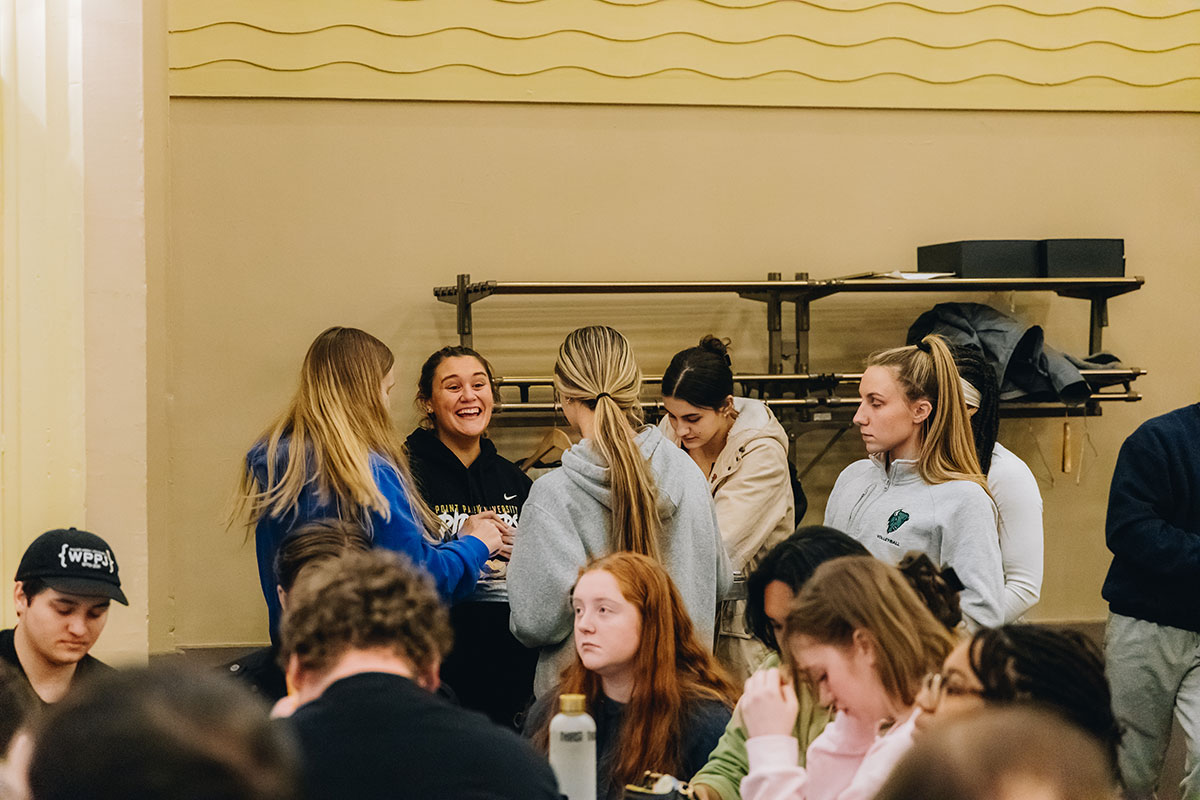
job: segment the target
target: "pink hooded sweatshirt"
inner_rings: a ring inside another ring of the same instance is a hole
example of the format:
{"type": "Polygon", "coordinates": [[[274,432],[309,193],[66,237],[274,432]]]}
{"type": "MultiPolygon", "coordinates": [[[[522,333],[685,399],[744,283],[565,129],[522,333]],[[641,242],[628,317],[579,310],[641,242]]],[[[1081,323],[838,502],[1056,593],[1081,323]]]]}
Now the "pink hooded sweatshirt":
{"type": "Polygon", "coordinates": [[[793,736],[775,735],[751,737],[746,744],[749,761],[749,773],[741,782],[742,800],[871,800],[882,786],[892,769],[912,745],[915,719],[921,712],[915,709],[908,719],[878,735],[874,726],[866,726],[844,714],[838,715],[810,745],[807,752],[807,767],[798,766],[798,742],[793,736]]]}

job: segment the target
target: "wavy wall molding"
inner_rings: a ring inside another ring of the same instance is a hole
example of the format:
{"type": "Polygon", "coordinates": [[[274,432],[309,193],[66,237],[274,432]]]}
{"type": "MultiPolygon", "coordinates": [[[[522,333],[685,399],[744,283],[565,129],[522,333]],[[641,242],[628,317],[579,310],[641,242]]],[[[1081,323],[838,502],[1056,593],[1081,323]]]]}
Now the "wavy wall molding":
{"type": "Polygon", "coordinates": [[[337,0],[170,0],[170,88],[173,96],[212,96],[911,108],[1200,111],[1200,2],[1113,0],[1104,5],[1045,0],[993,3],[965,0],[883,0],[337,0]]]}

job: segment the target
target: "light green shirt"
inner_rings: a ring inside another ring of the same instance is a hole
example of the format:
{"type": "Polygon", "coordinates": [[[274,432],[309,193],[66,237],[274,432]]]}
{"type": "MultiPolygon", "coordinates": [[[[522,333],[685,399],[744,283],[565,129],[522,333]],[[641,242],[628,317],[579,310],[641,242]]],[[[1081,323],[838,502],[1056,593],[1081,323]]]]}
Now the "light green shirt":
{"type": "MultiPolygon", "coordinates": [[[[703,784],[716,791],[723,800],[741,800],[740,781],[747,775],[749,767],[746,746],[747,734],[741,719],[739,702],[724,733],[704,766],[690,781],[692,785],[703,784]]],[[[799,709],[794,730],[794,734],[799,743],[799,765],[804,767],[808,745],[824,730],[831,717],[830,710],[818,705],[807,685],[802,683],[798,690],[799,709]]],[[[760,671],[780,666],[779,654],[773,653],[758,667],[760,671]]]]}

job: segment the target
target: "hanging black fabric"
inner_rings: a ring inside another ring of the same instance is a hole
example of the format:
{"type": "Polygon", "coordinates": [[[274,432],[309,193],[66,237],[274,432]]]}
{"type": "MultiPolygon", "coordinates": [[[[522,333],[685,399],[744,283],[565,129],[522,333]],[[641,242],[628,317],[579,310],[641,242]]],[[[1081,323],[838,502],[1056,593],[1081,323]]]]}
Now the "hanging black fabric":
{"type": "Polygon", "coordinates": [[[1120,365],[1115,357],[1105,354],[1094,355],[1085,360],[1070,357],[1045,344],[1042,328],[1010,317],[987,305],[974,303],[941,303],[919,316],[908,331],[907,344],[914,344],[930,333],[940,334],[953,344],[976,347],[996,370],[1001,400],[1022,399],[1033,401],[1060,401],[1071,404],[1082,403],[1090,397],[1092,389],[1079,371],[1079,366],[1110,368],[1120,365]]]}

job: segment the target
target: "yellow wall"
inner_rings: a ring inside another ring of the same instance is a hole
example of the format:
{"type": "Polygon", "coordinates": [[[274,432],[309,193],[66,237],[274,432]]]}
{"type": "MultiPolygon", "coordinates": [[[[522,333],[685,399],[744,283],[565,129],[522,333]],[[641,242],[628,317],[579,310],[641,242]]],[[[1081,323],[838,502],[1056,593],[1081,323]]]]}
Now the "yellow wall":
{"type": "Polygon", "coordinates": [[[982,4],[975,0],[887,0],[869,3],[823,0],[446,0],[435,3],[386,0],[256,0],[171,0],[171,94],[195,96],[344,98],[902,108],[1127,110],[1200,110],[1200,9],[1187,0],[1149,4],[1135,0],[1107,0],[1099,4],[1018,0],[982,4]]]}
{"type": "MultiPolygon", "coordinates": [[[[430,289],[468,271],[477,279],[761,279],[769,270],[826,277],[866,270],[912,268],[916,245],[962,238],[1125,237],[1129,272],[1146,276],[1146,289],[1111,301],[1106,345],[1131,364],[1152,370],[1139,384],[1146,401],[1113,407],[1087,424],[1100,456],[1085,459],[1081,481],[1059,474],[1052,489],[1037,452],[1037,440],[1056,466],[1063,421],[1006,421],[1001,436],[1045,481],[1047,571],[1039,619],[1095,620],[1105,613],[1098,591],[1109,558],[1103,544],[1104,506],[1116,448],[1140,420],[1200,398],[1194,342],[1200,340],[1200,270],[1200,115],[1159,114],[756,109],[322,101],[174,99],[170,108],[171,261],[166,280],[168,552],[151,548],[151,574],[161,577],[151,605],[151,649],[262,641],[266,620],[255,577],[253,548],[223,522],[243,452],[291,393],[302,354],[312,337],[329,324],[356,325],[378,334],[398,353],[398,415],[410,425],[407,398],[420,362],[432,349],[455,340],[453,308],[434,301],[430,289]]],[[[607,321],[628,333],[647,372],[660,372],[670,355],[710,331],[733,337],[735,366],[748,372],[766,367],[763,306],[728,296],[691,296],[650,301],[595,298],[491,298],[476,306],[476,345],[507,374],[547,374],[562,334],[580,323],[607,321]]],[[[899,342],[912,317],[944,296],[834,297],[814,304],[812,368],[821,371],[854,367],[870,349],[899,342]]],[[[1086,349],[1087,303],[1041,294],[980,298],[1046,326],[1048,341],[1073,353],[1086,349]]],[[[815,521],[837,470],[860,453],[853,435],[807,482],[815,521]]],[[[529,438],[500,433],[500,451],[517,455],[529,438]]],[[[802,449],[811,453],[820,443],[806,436],[802,449]]]]}

